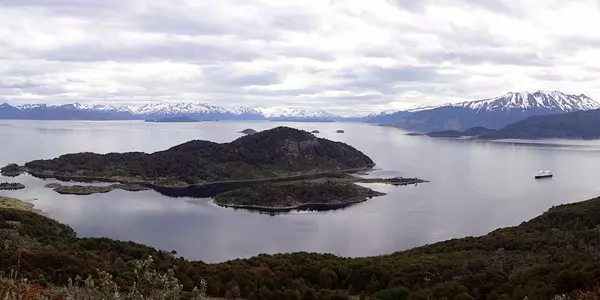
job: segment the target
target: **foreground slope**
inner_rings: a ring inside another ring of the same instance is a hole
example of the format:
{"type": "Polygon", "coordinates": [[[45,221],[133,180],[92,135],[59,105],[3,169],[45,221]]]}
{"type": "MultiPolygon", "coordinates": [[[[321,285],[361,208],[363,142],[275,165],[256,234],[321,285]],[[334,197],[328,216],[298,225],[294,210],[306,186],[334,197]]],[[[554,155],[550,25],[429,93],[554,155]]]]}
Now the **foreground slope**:
{"type": "Polygon", "coordinates": [[[39,283],[65,284],[70,276],[93,274],[96,269],[109,271],[120,285],[132,284],[132,261],[152,255],[155,259],[155,266],[162,270],[172,267],[177,269],[176,275],[188,291],[204,277],[208,283],[208,294],[215,296],[238,295],[246,299],[347,299],[347,295],[373,295],[373,299],[493,299],[551,299],[554,295],[571,294],[578,290],[586,291],[598,286],[600,275],[600,197],[588,201],[555,207],[542,215],[518,226],[496,230],[482,237],[457,239],[382,256],[361,258],[343,258],[328,254],[300,253],[265,255],[215,264],[188,261],[143,245],[100,238],[77,238],[71,228],[34,213],[0,208],[0,238],[6,243],[0,249],[0,271],[6,272],[17,267],[17,247],[23,250],[20,266],[21,272],[39,283]],[[398,298],[385,297],[393,293],[405,296],[398,298]]]}
{"type": "Polygon", "coordinates": [[[329,172],[372,167],[374,163],[368,156],[346,144],[319,138],[308,132],[285,127],[279,127],[243,137],[228,143],[220,144],[207,141],[195,140],[161,151],[149,154],[139,152],[102,154],[90,153],[67,154],[54,159],[32,161],[25,164],[27,171],[35,175],[53,177],[91,177],[123,181],[143,181],[173,185],[182,184],[191,184],[232,180],[256,179],[329,172]]]}

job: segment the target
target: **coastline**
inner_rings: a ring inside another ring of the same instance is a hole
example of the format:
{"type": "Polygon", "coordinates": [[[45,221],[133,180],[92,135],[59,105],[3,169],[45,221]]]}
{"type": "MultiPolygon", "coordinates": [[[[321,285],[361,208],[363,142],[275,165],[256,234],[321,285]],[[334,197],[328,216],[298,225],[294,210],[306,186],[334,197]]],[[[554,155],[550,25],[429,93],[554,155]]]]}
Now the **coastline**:
{"type": "Polygon", "coordinates": [[[45,216],[44,212],[38,209],[34,208],[36,206],[32,203],[13,198],[8,197],[0,196],[0,209],[13,209],[31,212],[41,215],[45,216]]]}
{"type": "MultiPolygon", "coordinates": [[[[160,184],[155,182],[130,178],[117,178],[89,176],[81,176],[44,173],[26,169],[24,171],[34,177],[44,179],[50,178],[65,182],[95,182],[118,183],[132,185],[139,185],[156,191],[166,196],[177,197],[207,198],[216,196],[217,194],[240,188],[249,187],[260,184],[286,182],[324,178],[349,178],[350,174],[368,171],[372,170],[372,166],[371,167],[359,168],[322,172],[265,178],[217,181],[184,185],[168,185],[160,184]]],[[[362,182],[361,177],[356,177],[355,182],[362,182]]]]}
{"type": "Polygon", "coordinates": [[[360,197],[358,199],[335,203],[327,203],[311,202],[290,206],[277,207],[273,206],[250,205],[238,204],[231,204],[219,203],[219,201],[213,199],[213,203],[221,207],[227,208],[240,209],[269,213],[285,213],[293,211],[322,211],[342,209],[353,205],[365,202],[372,198],[387,195],[384,193],[373,191],[375,193],[370,196],[360,197]]]}

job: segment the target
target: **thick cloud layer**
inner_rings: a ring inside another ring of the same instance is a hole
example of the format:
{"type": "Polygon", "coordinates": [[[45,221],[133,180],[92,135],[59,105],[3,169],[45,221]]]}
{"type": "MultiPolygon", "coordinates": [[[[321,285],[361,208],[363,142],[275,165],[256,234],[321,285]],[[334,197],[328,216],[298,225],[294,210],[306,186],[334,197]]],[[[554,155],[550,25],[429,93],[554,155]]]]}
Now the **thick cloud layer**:
{"type": "Polygon", "coordinates": [[[326,109],[345,115],[490,97],[513,91],[548,89],[587,95],[600,100],[600,87],[596,78],[599,70],[600,52],[600,13],[598,1],[425,0],[230,0],[208,1],[183,0],[0,0],[0,100],[15,104],[34,102],[142,103],[156,101],[201,101],[219,105],[326,109]]]}

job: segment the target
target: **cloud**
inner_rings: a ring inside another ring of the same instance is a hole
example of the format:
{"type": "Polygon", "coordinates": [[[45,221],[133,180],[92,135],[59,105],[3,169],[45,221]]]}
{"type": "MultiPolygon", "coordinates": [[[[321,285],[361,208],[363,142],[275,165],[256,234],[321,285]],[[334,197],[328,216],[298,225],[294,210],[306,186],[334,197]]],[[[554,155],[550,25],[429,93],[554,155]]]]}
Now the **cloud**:
{"type": "Polygon", "coordinates": [[[545,0],[534,2],[507,0],[472,1],[468,0],[375,0],[371,1],[353,0],[258,0],[254,1],[234,0],[206,1],[180,0],[2,0],[0,4],[0,15],[12,17],[0,19],[0,102],[107,102],[114,103],[159,101],[203,101],[219,105],[238,105],[268,107],[285,106],[309,109],[326,109],[347,115],[389,109],[492,97],[510,91],[546,89],[557,89],[572,93],[584,93],[600,100],[600,84],[596,82],[600,60],[600,33],[588,29],[600,26],[598,1],[588,0],[565,1],[545,0]]]}

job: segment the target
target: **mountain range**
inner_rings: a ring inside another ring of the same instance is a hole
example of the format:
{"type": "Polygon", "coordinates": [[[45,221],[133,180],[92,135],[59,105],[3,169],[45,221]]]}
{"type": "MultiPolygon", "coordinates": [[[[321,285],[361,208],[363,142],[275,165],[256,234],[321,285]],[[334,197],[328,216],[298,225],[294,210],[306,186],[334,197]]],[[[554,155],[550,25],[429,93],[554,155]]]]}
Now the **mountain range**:
{"type": "Polygon", "coordinates": [[[127,105],[120,106],[116,105],[82,104],[78,103],[61,105],[33,104],[14,106],[4,103],[0,105],[0,119],[24,119],[47,120],[134,120],[159,119],[169,117],[186,117],[201,121],[230,120],[263,120],[286,121],[317,122],[339,121],[345,118],[323,111],[310,112],[300,109],[258,109],[246,107],[228,108],[202,103],[156,103],[137,106],[127,105]]]}
{"type": "Polygon", "coordinates": [[[308,122],[328,122],[339,121],[372,123],[389,125],[422,132],[446,130],[462,130],[473,127],[482,126],[492,129],[498,129],[508,124],[520,121],[532,116],[564,113],[596,109],[600,108],[600,104],[583,94],[577,95],[567,94],[557,91],[538,91],[533,93],[525,92],[518,93],[512,92],[494,98],[400,111],[390,111],[358,117],[342,117],[326,111],[310,111],[302,109],[272,108],[259,109],[246,107],[228,108],[202,103],[156,103],[140,105],[112,105],[82,104],[78,103],[61,105],[31,104],[18,106],[13,106],[6,103],[0,105],[0,119],[74,120],[141,120],[177,117],[185,117],[200,121],[231,120],[262,120],[308,122]]]}
{"type": "Polygon", "coordinates": [[[567,94],[557,91],[538,91],[533,93],[525,92],[519,93],[511,92],[501,96],[488,99],[450,104],[407,111],[401,111],[373,116],[368,122],[387,124],[411,130],[426,132],[445,130],[460,130],[480,126],[492,129],[497,129],[512,123],[526,119],[532,116],[557,114],[596,109],[600,108],[600,104],[584,94],[576,95],[567,94]]]}

